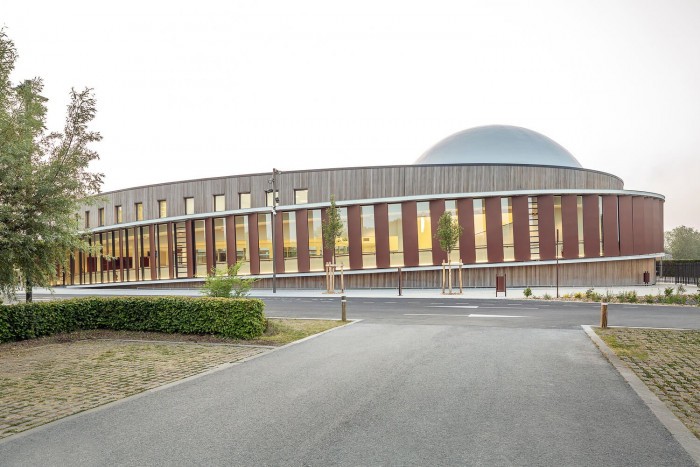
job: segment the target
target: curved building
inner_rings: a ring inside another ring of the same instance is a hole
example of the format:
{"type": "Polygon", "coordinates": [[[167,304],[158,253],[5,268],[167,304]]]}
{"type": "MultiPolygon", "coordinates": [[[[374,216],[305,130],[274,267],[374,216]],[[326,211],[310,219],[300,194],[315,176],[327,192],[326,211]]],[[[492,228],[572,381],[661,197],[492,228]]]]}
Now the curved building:
{"type": "Polygon", "coordinates": [[[259,286],[268,287],[274,270],[279,287],[323,288],[324,263],[332,260],[332,251],[323,248],[322,225],[331,194],[335,196],[344,223],[344,233],[336,248],[336,263],[343,264],[347,287],[396,287],[398,266],[405,271],[404,284],[409,287],[436,287],[440,285],[439,267],[446,257],[434,235],[439,217],[450,210],[464,230],[457,250],[452,252],[452,261],[463,261],[466,286],[494,286],[496,275],[507,274],[509,286],[554,285],[558,271],[560,285],[597,286],[643,283],[643,272],[654,274],[654,259],[663,255],[663,195],[623,190],[623,181],[615,175],[584,168],[565,148],[539,133],[519,127],[493,125],[461,131],[437,143],[412,165],[341,168],[283,172],[275,175],[278,202],[275,208],[270,174],[241,175],[166,183],[103,193],[103,204],[85,207],[80,213],[91,242],[101,246],[102,255],[77,254],[63,275],[64,285],[85,285],[148,282],[151,286],[199,283],[212,268],[242,262],[241,273],[260,277],[259,286]]]}

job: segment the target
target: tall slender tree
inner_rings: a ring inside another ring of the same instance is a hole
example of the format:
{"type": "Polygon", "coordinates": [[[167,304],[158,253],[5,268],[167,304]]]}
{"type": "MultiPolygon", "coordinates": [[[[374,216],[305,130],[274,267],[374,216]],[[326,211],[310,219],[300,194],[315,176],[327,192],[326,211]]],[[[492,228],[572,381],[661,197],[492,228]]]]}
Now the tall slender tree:
{"type": "Polygon", "coordinates": [[[322,224],[322,232],[324,243],[324,247],[332,251],[333,263],[335,263],[336,255],[336,250],[337,240],[342,237],[343,229],[343,224],[339,208],[336,206],[335,197],[332,193],[330,199],[330,206],[327,210],[325,219],[322,224]]]}
{"type": "Polygon", "coordinates": [[[59,267],[66,267],[72,253],[92,249],[80,234],[76,212],[82,199],[99,192],[103,175],[89,171],[90,161],[98,159],[98,154],[91,148],[91,144],[101,140],[100,134],[89,130],[88,126],[95,116],[95,101],[92,89],[87,88],[81,91],[71,90],[63,132],[48,132],[46,128],[46,99],[42,97],[43,83],[40,78],[34,78],[13,86],[10,79],[17,57],[15,45],[7,36],[4,30],[0,30],[0,294],[13,297],[18,288],[24,285],[27,291],[26,298],[30,302],[32,286],[49,286],[56,280],[59,267]]]}

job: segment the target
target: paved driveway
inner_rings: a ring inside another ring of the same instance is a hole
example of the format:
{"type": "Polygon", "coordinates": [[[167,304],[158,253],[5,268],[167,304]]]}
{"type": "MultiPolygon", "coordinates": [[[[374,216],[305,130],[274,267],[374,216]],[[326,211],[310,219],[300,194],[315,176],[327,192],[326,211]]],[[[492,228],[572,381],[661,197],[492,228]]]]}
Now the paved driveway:
{"type": "Polygon", "coordinates": [[[0,465],[488,465],[695,465],[683,450],[596,349],[580,329],[545,329],[470,325],[422,324],[402,321],[398,323],[361,322],[210,375],[81,416],[69,418],[0,444],[0,465]]]}

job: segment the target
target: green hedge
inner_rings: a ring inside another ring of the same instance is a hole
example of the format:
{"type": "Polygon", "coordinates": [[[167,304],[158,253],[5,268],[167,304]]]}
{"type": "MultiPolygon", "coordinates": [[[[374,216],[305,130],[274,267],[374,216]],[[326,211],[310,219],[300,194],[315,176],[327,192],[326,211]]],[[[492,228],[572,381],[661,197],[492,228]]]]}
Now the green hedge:
{"type": "Polygon", "coordinates": [[[135,297],[91,297],[85,298],[44,302],[25,303],[0,307],[0,342],[14,341],[79,330],[100,329],[196,334],[213,334],[231,338],[250,339],[261,335],[265,327],[264,304],[261,300],[243,298],[135,297]]]}

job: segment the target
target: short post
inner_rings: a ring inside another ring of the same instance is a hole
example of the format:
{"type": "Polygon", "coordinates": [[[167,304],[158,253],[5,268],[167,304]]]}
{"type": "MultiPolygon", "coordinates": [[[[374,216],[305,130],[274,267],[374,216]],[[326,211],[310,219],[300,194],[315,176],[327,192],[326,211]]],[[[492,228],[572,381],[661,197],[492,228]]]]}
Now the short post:
{"type": "Polygon", "coordinates": [[[402,268],[400,267],[398,267],[398,295],[401,296],[402,296],[402,268]]]}
{"type": "Polygon", "coordinates": [[[608,305],[607,303],[601,302],[601,316],[600,327],[603,329],[607,329],[608,327],[607,311],[608,305]]]}
{"type": "Polygon", "coordinates": [[[463,264],[461,259],[460,257],[459,266],[459,288],[460,292],[458,293],[462,294],[463,292],[463,287],[462,270],[463,264]]]}
{"type": "Polygon", "coordinates": [[[340,274],[341,282],[341,293],[343,293],[345,292],[344,285],[344,265],[341,261],[340,270],[341,268],[341,276],[340,274]]]}
{"type": "Polygon", "coordinates": [[[442,265],[442,294],[445,294],[445,284],[446,280],[445,275],[445,263],[443,260],[442,265]]]}
{"type": "Polygon", "coordinates": [[[347,300],[345,295],[341,295],[341,319],[343,322],[347,322],[346,311],[347,300]]]}

